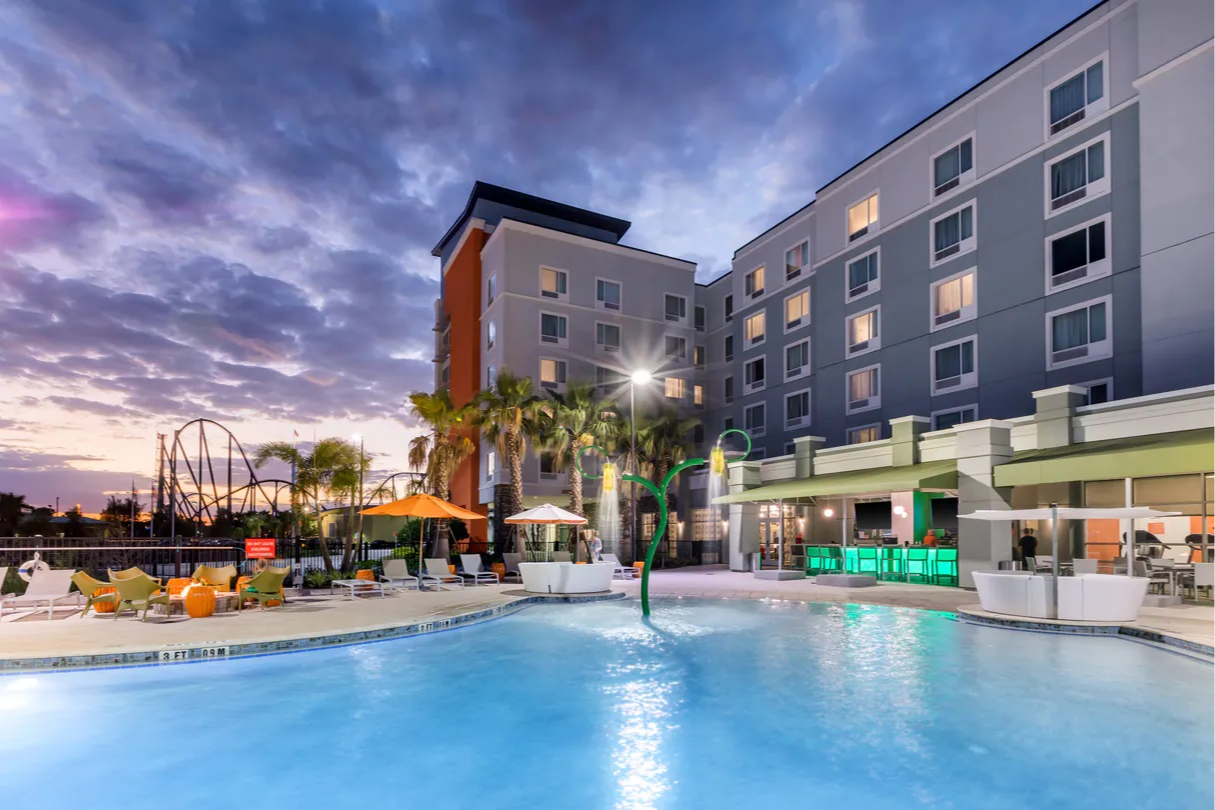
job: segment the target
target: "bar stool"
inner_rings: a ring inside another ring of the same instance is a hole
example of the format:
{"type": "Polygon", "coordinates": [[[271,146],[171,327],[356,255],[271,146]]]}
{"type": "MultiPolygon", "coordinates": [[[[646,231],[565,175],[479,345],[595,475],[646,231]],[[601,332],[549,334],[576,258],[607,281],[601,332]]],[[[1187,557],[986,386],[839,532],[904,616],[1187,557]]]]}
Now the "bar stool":
{"type": "Polygon", "coordinates": [[[958,584],[959,571],[958,566],[958,550],[954,548],[938,548],[936,554],[936,561],[933,572],[933,580],[935,584],[942,584],[942,580],[951,580],[947,584],[954,586],[958,584]]]}
{"type": "Polygon", "coordinates": [[[881,566],[879,578],[883,580],[893,579],[901,582],[905,575],[903,556],[903,548],[896,546],[882,547],[880,561],[881,566]]]}
{"type": "Polygon", "coordinates": [[[875,576],[879,575],[879,568],[878,549],[875,547],[862,547],[857,547],[857,573],[862,574],[871,574],[875,576]]]}
{"type": "Polygon", "coordinates": [[[806,546],[805,553],[805,558],[806,572],[808,576],[814,576],[822,571],[822,550],[820,547],[806,546]]]}
{"type": "Polygon", "coordinates": [[[820,549],[821,554],[820,559],[821,568],[819,572],[842,572],[843,564],[842,552],[840,547],[832,546],[827,546],[820,549]]]}
{"type": "Polygon", "coordinates": [[[914,577],[923,583],[932,583],[932,573],[929,558],[929,548],[921,546],[907,548],[906,579],[910,583],[914,577]]]}

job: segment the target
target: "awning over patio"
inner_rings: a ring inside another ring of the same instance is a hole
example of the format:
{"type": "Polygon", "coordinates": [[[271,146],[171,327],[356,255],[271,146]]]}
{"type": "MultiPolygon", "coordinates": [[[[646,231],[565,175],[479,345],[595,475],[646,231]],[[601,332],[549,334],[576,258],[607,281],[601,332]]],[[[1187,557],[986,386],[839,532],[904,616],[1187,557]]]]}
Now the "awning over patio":
{"type": "Polygon", "coordinates": [[[1055,483],[1176,475],[1212,471],[1215,445],[1211,430],[1192,430],[1170,433],[1088,442],[1061,447],[1015,453],[1011,461],[995,468],[995,486],[1002,487],[1055,483]]]}
{"type": "Polygon", "coordinates": [[[958,485],[956,461],[948,460],[893,467],[885,467],[851,472],[820,475],[762,486],[742,492],[718,497],[712,502],[717,505],[781,500],[791,502],[819,497],[873,495],[887,495],[892,492],[918,490],[956,490],[958,485]]]}

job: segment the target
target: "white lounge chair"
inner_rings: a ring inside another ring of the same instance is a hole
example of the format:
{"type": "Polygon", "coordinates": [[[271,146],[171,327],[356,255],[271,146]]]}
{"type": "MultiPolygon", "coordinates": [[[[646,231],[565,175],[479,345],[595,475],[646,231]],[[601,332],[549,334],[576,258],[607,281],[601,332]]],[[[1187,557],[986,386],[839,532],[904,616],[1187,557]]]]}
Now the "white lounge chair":
{"type": "Polygon", "coordinates": [[[8,567],[0,567],[0,599],[8,598],[8,597],[16,595],[11,593],[5,594],[3,591],[3,586],[7,577],[8,567]]]}
{"type": "Polygon", "coordinates": [[[426,571],[421,576],[422,584],[433,583],[438,590],[445,584],[451,584],[464,585],[464,578],[451,573],[446,559],[438,558],[427,558],[424,562],[426,571]]]}
{"type": "Polygon", "coordinates": [[[494,584],[501,584],[497,573],[483,569],[481,558],[479,554],[461,554],[460,558],[463,569],[460,575],[465,581],[470,580],[475,584],[485,583],[494,584]]]}
{"type": "Polygon", "coordinates": [[[631,580],[639,577],[640,572],[637,568],[629,566],[625,566],[621,563],[616,554],[612,553],[602,553],[603,562],[610,563],[615,566],[613,574],[614,578],[626,579],[631,580]]]}
{"type": "Polygon", "coordinates": [[[385,559],[382,563],[382,572],[380,579],[389,589],[401,587],[407,589],[411,588],[419,589],[420,585],[418,578],[409,573],[406,560],[402,559],[385,559]]]}
{"type": "Polygon", "coordinates": [[[10,596],[0,599],[0,617],[6,608],[35,607],[47,606],[48,619],[53,618],[54,607],[61,603],[70,601],[74,604],[78,602],[79,594],[69,594],[72,583],[71,577],[75,574],[75,569],[61,569],[49,570],[35,569],[25,594],[18,596],[10,596]]]}
{"type": "Polygon", "coordinates": [[[1076,558],[1073,561],[1073,571],[1074,575],[1090,574],[1094,574],[1098,573],[1098,559],[1076,558]]]}
{"type": "Polygon", "coordinates": [[[522,560],[522,555],[517,553],[504,553],[503,558],[506,571],[503,580],[513,577],[522,584],[522,574],[519,567],[522,560]]]}
{"type": "Polygon", "coordinates": [[[567,551],[555,551],[553,562],[565,562],[567,563],[572,562],[571,554],[567,551]]]}

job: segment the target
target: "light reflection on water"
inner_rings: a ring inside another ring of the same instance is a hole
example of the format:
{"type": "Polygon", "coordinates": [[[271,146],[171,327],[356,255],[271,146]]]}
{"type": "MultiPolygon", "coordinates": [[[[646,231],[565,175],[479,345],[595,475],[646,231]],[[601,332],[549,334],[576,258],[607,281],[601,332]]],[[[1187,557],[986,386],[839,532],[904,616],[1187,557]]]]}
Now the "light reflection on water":
{"type": "Polygon", "coordinates": [[[1022,633],[961,625],[943,614],[882,607],[686,599],[658,601],[648,625],[635,602],[533,607],[498,621],[428,637],[285,656],[184,666],[0,678],[0,781],[9,807],[76,806],[95,798],[96,785],[116,786],[112,800],[130,810],[162,810],[170,792],[176,804],[211,802],[211,781],[184,775],[221,774],[225,792],[236,795],[265,789],[267,777],[292,788],[287,804],[341,808],[385,806],[659,810],[803,806],[997,808],[1085,806],[1119,808],[1212,806],[1210,763],[1215,756],[1210,666],[1121,640],[1022,633]],[[113,729],[101,719],[144,716],[167,728],[189,728],[177,744],[151,744],[137,757],[101,756],[114,747],[113,729]],[[274,729],[275,743],[232,732],[244,724],[274,729]],[[72,780],[30,780],[50,762],[72,780]],[[230,718],[232,722],[192,723],[197,716],[230,718]]]}

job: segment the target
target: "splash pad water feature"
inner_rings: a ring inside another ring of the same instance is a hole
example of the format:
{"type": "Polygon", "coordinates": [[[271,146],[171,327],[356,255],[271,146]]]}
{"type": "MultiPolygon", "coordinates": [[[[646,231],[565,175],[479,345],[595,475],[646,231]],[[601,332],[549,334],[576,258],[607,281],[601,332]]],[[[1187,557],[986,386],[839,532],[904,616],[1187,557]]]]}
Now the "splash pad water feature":
{"type": "Polygon", "coordinates": [[[715,480],[724,478],[726,467],[725,451],[722,445],[724,438],[732,433],[741,435],[746,442],[746,449],[736,461],[745,459],[751,452],[751,439],[745,431],[731,427],[720,434],[707,460],[703,458],[688,459],[674,466],[658,485],[643,477],[628,472],[618,476],[615,464],[603,449],[595,445],[584,447],[575,457],[574,461],[583,477],[593,480],[602,479],[601,489],[615,501],[616,481],[639,484],[654,496],[659,512],[654,534],[647,548],[641,579],[641,596],[643,616],[648,617],[650,612],[648,583],[653,561],[659,543],[665,532],[669,516],[669,512],[665,497],[670,485],[678,474],[689,468],[710,464],[710,487],[715,480]],[[581,468],[581,456],[589,450],[596,450],[608,458],[600,477],[588,474],[581,468]]]}

